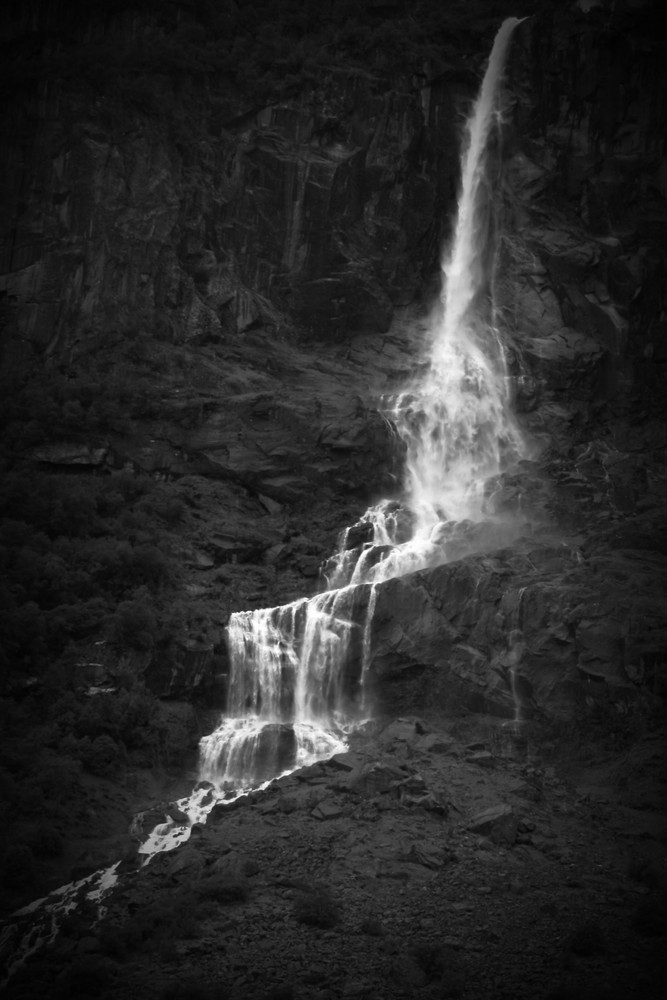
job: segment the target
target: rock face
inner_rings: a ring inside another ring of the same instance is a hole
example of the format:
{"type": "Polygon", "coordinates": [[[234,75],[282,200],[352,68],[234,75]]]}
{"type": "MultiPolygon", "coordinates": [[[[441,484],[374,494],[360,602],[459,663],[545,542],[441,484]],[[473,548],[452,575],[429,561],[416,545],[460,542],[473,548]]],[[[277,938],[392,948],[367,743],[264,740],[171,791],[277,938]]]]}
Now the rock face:
{"type": "MultiPolygon", "coordinates": [[[[88,912],[71,910],[59,936],[14,975],[6,996],[43,999],[93,976],[85,952],[95,952],[94,970],[121,995],[157,998],[178,990],[192,996],[226,992],[258,1000],[265,996],[394,998],[460,995],[495,1000],[500,988],[510,996],[628,996],[639,983],[642,996],[655,1000],[664,993],[665,875],[663,771],[665,748],[648,733],[615,757],[570,743],[560,756],[539,725],[532,728],[526,752],[519,761],[494,754],[496,729],[479,717],[437,729],[424,718],[404,717],[358,737],[354,751],[279,780],[231,805],[217,805],[206,826],[195,826],[189,842],[122,877],[104,900],[104,912],[91,930],[88,912]],[[642,802],[629,800],[642,774],[642,802]],[[480,753],[493,760],[493,768],[478,765],[480,753]]],[[[43,909],[14,919],[2,941],[23,944],[39,918],[49,929],[54,916],[43,909]]]]}
{"type": "MultiPolygon", "coordinates": [[[[80,74],[64,75],[52,70],[48,48],[42,52],[41,79],[9,79],[1,176],[5,202],[0,268],[8,313],[2,348],[6,357],[26,360],[36,353],[69,351],[81,335],[148,325],[168,339],[224,344],[255,325],[279,329],[289,318],[318,338],[339,339],[351,329],[387,330],[395,305],[412,300],[451,206],[458,165],[457,121],[451,109],[468,90],[459,84],[431,86],[429,79],[379,75],[349,67],[323,69],[296,97],[258,103],[227,79],[145,72],[135,46],[164,30],[151,9],[112,14],[91,10],[78,22],[66,11],[33,5],[43,33],[63,31],[63,21],[72,35],[59,45],[73,45],[82,64],[80,74]],[[118,45],[139,60],[139,80],[112,78],[98,91],[93,64],[87,65],[91,44],[109,54],[118,45]],[[23,88],[21,101],[11,97],[12,85],[23,88]]],[[[30,11],[11,16],[8,33],[31,74],[30,11]]]]}
{"type": "Polygon", "coordinates": [[[513,344],[524,380],[517,401],[537,433],[544,430],[561,442],[567,441],[592,399],[607,399],[613,407],[630,387],[653,386],[663,378],[661,313],[664,308],[665,250],[665,179],[667,175],[664,110],[658,95],[664,91],[664,45],[654,30],[655,5],[641,4],[629,8],[601,4],[587,13],[570,11],[530,19],[518,28],[510,62],[510,85],[516,100],[507,177],[508,231],[499,275],[498,296],[514,331],[513,344]]]}
{"type": "MultiPolygon", "coordinates": [[[[296,87],[261,96],[217,65],[196,73],[186,56],[211,54],[184,12],[173,22],[153,10],[112,4],[73,17],[59,6],[36,2],[11,13],[7,35],[17,56],[6,68],[5,140],[0,158],[2,192],[0,350],[6,370],[23,383],[35,370],[62,379],[64,400],[108,396],[123,418],[93,420],[91,402],[51,427],[50,437],[9,453],[67,475],[140,471],[181,489],[192,516],[181,532],[182,594],[210,625],[182,638],[176,664],[154,657],[144,673],[154,691],[165,696],[225,685],[224,625],[229,611],[289,601],[311,586],[350,510],[397,491],[402,456],[379,400],[404,385],[420,354],[420,309],[401,325],[396,316],[428,282],[455,199],[459,152],[458,123],[479,75],[450,42],[418,72],[393,71],[379,41],[367,66],[322,63],[296,87]],[[125,53],[130,76],[117,70],[114,47],[125,53]],[[174,44],[185,53],[175,69],[174,44]],[[124,392],[139,371],[140,386],[124,392]]],[[[657,704],[665,692],[664,527],[667,434],[665,426],[667,172],[664,44],[653,4],[634,2],[538,13],[517,27],[509,69],[503,180],[496,193],[503,219],[494,294],[518,412],[535,445],[533,457],[489,485],[489,511],[513,525],[507,539],[476,546],[450,566],[388,583],[378,590],[372,672],[380,702],[424,698],[423,683],[466,705],[511,716],[517,698],[526,712],[571,713],[592,702],[657,704]]],[[[387,39],[399,5],[371,5],[387,39]]],[[[476,67],[488,52],[487,37],[474,41],[476,67]]]]}
{"type": "Polygon", "coordinates": [[[664,695],[664,680],[652,666],[655,648],[662,648],[667,638],[663,609],[665,562],[654,558],[643,561],[640,552],[617,551],[600,554],[559,538],[548,545],[535,539],[522,538],[514,546],[391,581],[377,588],[372,645],[372,677],[387,708],[398,708],[407,693],[418,703],[427,695],[449,712],[461,707],[512,718],[538,714],[573,716],[587,709],[625,713],[637,708],[638,697],[646,710],[657,709],[664,695]],[[395,684],[398,697],[391,696],[395,684]]]}

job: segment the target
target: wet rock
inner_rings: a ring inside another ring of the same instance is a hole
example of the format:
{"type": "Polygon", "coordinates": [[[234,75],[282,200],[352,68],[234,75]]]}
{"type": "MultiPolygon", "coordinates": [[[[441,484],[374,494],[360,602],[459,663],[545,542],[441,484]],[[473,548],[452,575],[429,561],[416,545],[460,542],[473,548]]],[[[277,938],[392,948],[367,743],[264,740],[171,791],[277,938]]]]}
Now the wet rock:
{"type": "Polygon", "coordinates": [[[257,733],[248,738],[246,745],[235,757],[235,765],[238,769],[239,773],[251,778],[253,784],[259,784],[277,775],[294,767],[297,749],[296,736],[292,725],[277,723],[268,723],[257,733]]]}
{"type": "Polygon", "coordinates": [[[165,813],[176,825],[189,826],[190,822],[189,816],[174,803],[169,803],[165,808],[165,813]]]}
{"type": "Polygon", "coordinates": [[[374,529],[372,523],[368,522],[361,522],[347,529],[345,533],[345,550],[351,550],[372,542],[374,534],[374,529]]]}
{"type": "Polygon", "coordinates": [[[215,785],[211,782],[207,780],[202,780],[196,783],[194,790],[196,791],[203,790],[215,790],[215,785]]]}

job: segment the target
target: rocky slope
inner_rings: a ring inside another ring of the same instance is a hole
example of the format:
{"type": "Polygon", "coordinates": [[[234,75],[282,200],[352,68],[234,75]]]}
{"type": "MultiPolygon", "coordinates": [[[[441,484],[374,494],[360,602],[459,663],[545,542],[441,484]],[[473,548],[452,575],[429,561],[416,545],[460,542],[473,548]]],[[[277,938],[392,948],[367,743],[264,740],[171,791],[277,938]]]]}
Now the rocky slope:
{"type": "Polygon", "coordinates": [[[527,726],[518,733],[483,718],[445,722],[441,713],[433,723],[415,716],[379,723],[358,738],[352,751],[279,781],[233,806],[217,805],[205,826],[193,829],[190,841],[133,874],[127,873],[108,899],[100,923],[85,908],[72,917],[57,945],[15,976],[8,997],[77,996],[187,998],[239,997],[335,1000],[354,997],[587,998],[618,1000],[637,991],[650,1000],[662,996],[666,893],[664,785],[665,746],[657,734],[644,730],[629,747],[598,732],[592,740],[570,728],[567,748],[561,731],[527,726]]]}
{"type": "MultiPolygon", "coordinates": [[[[2,232],[3,463],[8,484],[3,559],[10,581],[3,621],[8,636],[4,693],[11,745],[2,793],[18,822],[28,806],[15,789],[38,781],[24,767],[34,750],[22,738],[39,719],[35,740],[54,755],[59,783],[92,764],[88,690],[136,683],[160,697],[224,702],[225,626],[230,611],[286,602],[317,586],[318,567],[371,500],[395,492],[401,457],[379,403],[415,369],[438,251],[456,200],[460,119],[472,96],[498,16],[471,26],[458,7],[439,22],[430,3],[419,8],[433,34],[427,45],[400,4],[368,5],[367,48],[355,49],[335,25],[309,64],[302,47],[313,27],[288,43],[304,55],[295,80],[284,90],[285,67],[252,48],[216,63],[199,29],[221,31],[206,4],[136,5],[108,1],[84,14],[41,3],[21,6],[6,30],[2,232]],[[67,688],[69,701],[54,712],[77,734],[75,745],[53,730],[53,692],[67,688]]],[[[535,445],[533,458],[490,485],[489,505],[514,525],[509,536],[484,540],[453,565],[388,584],[378,598],[372,671],[382,710],[484,711],[508,717],[513,677],[525,712],[536,718],[585,718],[633,732],[664,717],[666,633],[664,523],[666,490],[664,45],[652,3],[618,3],[543,13],[517,28],[508,78],[508,103],[497,189],[504,224],[494,288],[519,414],[535,445]]],[[[156,760],[106,720],[118,775],[156,760]]],[[[93,838],[105,835],[108,819],[87,818],[93,838]]],[[[56,823],[70,837],[73,817],[65,810],[56,823]]],[[[98,856],[87,844],[70,867],[98,856]]],[[[8,845],[25,834],[21,824],[9,827],[8,845]]],[[[202,724],[194,722],[186,740],[191,749],[202,724]]]]}
{"type": "MultiPolygon", "coordinates": [[[[14,394],[5,439],[10,464],[28,457],[46,470],[114,472],[124,468],[168,481],[193,514],[174,527],[184,542],[167,541],[184,577],[178,594],[193,611],[168,672],[154,661],[148,675],[154,691],[169,695],[224,670],[224,625],[229,609],[286,601],[304,590],[333,546],[335,535],[371,499],[394,490],[401,459],[377,405],[414,367],[419,335],[389,325],[393,310],[422,287],[453,209],[458,167],[458,118],[474,90],[472,61],[452,48],[466,21],[444,20],[439,62],[401,79],[389,77],[377,43],[365,73],[348,54],[348,69],[321,67],[316,83],[267,103],[211,68],[198,77],[170,66],[168,45],[201,46],[186,30],[206,13],[186,4],[176,21],[157,19],[152,7],[105,3],[83,23],[65,16],[66,31],[39,5],[10,22],[9,88],[25,82],[25,99],[7,104],[3,357],[14,394]],[[125,53],[123,64],[109,56],[116,44],[125,53]]],[[[521,414],[537,458],[494,485],[491,507],[582,553],[587,586],[600,556],[625,593],[627,558],[608,553],[629,551],[640,581],[662,573],[661,564],[640,565],[659,534],[665,482],[664,325],[665,219],[662,50],[651,3],[537,14],[518,27],[511,59],[502,179],[503,231],[494,291],[521,414]]],[[[628,607],[602,603],[593,620],[623,617],[611,630],[607,652],[596,676],[649,686],[665,645],[663,618],[640,584],[628,607]]],[[[404,13],[393,5],[367,14],[390,49],[404,13]]],[[[562,628],[582,647],[567,662],[589,662],[590,635],[607,626],[579,625],[575,614],[562,628]]],[[[481,23],[476,63],[490,25],[481,23]]]]}

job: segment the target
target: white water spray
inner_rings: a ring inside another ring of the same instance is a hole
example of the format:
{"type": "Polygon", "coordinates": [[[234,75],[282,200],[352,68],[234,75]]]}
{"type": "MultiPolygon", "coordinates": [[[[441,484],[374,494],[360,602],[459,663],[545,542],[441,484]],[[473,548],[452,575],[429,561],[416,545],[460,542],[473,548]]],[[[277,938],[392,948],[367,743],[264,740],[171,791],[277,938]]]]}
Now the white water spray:
{"type": "Polygon", "coordinates": [[[423,381],[398,397],[392,411],[399,433],[407,445],[408,502],[417,519],[415,535],[423,539],[443,520],[481,519],[484,482],[522,452],[522,439],[511,413],[507,375],[502,348],[494,322],[492,293],[493,287],[495,208],[489,175],[490,141],[501,121],[502,72],[511,35],[519,19],[506,19],[496,37],[483,82],[466,129],[457,220],[451,248],[442,265],[443,276],[440,306],[432,323],[429,368],[423,381]]]}
{"type": "Polygon", "coordinates": [[[371,628],[378,583],[456,558],[475,547],[460,540],[488,515],[484,508],[484,483],[524,452],[522,437],[512,416],[502,346],[494,323],[493,290],[496,215],[490,172],[494,158],[492,146],[501,122],[502,72],[511,35],[519,19],[505,20],[495,39],[482,85],[466,127],[457,220],[450,250],[442,262],[442,292],[431,322],[426,374],[390,401],[386,411],[406,447],[405,501],[384,501],[368,510],[356,527],[365,541],[349,547],[349,532],[343,533],[340,550],[325,568],[326,592],[282,607],[233,614],[228,625],[231,667],[227,714],[216,731],[202,741],[201,771],[204,778],[239,788],[256,784],[284,771],[334,753],[344,746],[345,724],[365,709],[365,683],[372,657],[371,628]]]}
{"type": "MultiPolygon", "coordinates": [[[[454,559],[471,550],[470,531],[484,519],[484,483],[525,450],[510,410],[503,354],[493,317],[494,204],[489,178],[490,139],[499,125],[502,70],[511,34],[519,21],[511,18],[503,23],[495,40],[482,86],[467,126],[456,227],[450,251],[443,262],[442,294],[431,325],[426,375],[392,400],[386,411],[406,446],[405,501],[384,501],[365,513],[356,527],[365,541],[349,546],[349,531],[342,534],[340,550],[325,569],[328,590],[285,606],[232,615],[228,629],[231,665],[227,712],[216,731],[201,741],[201,777],[236,793],[290,770],[344,750],[346,730],[367,711],[365,682],[372,660],[372,621],[379,584],[394,577],[454,559]]],[[[40,923],[33,920],[24,936],[20,921],[28,912],[16,914],[17,922],[7,926],[0,944],[17,952],[16,966],[44,940],[51,940],[78,893],[102,896],[115,878],[115,866],[33,904],[40,911],[40,923]]],[[[183,842],[190,830],[171,821],[157,828],[141,850],[147,857],[183,842]]],[[[203,820],[215,800],[204,787],[178,804],[195,823],[203,820]]],[[[515,742],[520,720],[512,659],[509,665],[516,710],[511,732],[515,742]]]]}

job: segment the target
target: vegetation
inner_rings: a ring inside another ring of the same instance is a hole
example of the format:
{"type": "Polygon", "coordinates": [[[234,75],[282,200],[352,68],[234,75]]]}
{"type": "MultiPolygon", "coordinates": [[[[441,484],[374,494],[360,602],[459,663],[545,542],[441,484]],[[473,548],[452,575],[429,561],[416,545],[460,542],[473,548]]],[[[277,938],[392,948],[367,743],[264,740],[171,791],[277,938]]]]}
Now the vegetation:
{"type": "Polygon", "coordinates": [[[167,483],[114,457],[109,442],[128,440],[139,421],[149,422],[165,403],[163,385],[178,386],[182,375],[174,351],[138,331],[130,331],[121,342],[90,351],[71,368],[53,364],[4,379],[0,417],[2,485],[0,506],[0,804],[9,819],[0,835],[0,881],[14,902],[20,894],[36,891],[48,865],[62,856],[64,842],[83,807],[86,776],[118,781],[131,769],[182,764],[192,746],[195,731],[187,725],[169,725],[160,702],[144,684],[144,673],[154,660],[167,667],[178,655],[177,642],[197,620],[197,609],[182,599],[178,563],[183,531],[187,529],[191,498],[188,484],[167,483]],[[58,464],[57,449],[64,444],[92,455],[89,465],[58,464]],[[16,851],[25,853],[25,863],[16,864],[16,851]]]}
{"type": "MultiPolygon", "coordinates": [[[[36,358],[34,369],[9,371],[0,382],[0,713],[1,733],[0,804],[12,819],[0,837],[0,873],[5,887],[17,892],[11,851],[23,850],[25,879],[39,881],[41,866],[61,856],[87,778],[115,779],[133,768],[177,761],[192,733],[166,728],[160,706],[143,681],[151,663],[173,663],[180,635],[193,632],[204,616],[181,589],[182,538],[194,522],[191,482],[161,483],[159,469],[141,471],[124,457],[121,445],[137,432],[181,410],[180,389],[189,383],[181,351],[138,317],[101,342],[86,330],[72,357],[36,358]],[[66,442],[90,454],[87,465],[58,464],[51,449],[66,442]]],[[[174,127],[173,90],[206,92],[206,109],[223,121],[259,104],[309,90],[322,116],[328,114],[320,89],[340,71],[394,77],[397,67],[420,74],[460,65],[466,34],[489,35],[505,13],[529,12],[538,0],[460,0],[375,3],[342,0],[323,9],[307,0],[64,0],[48,6],[29,0],[4,15],[12,27],[0,49],[0,78],[13,114],[29,114],[30,96],[46,80],[63,80],[70,93],[85,94],[87,110],[99,102],[99,123],[106,129],[110,104],[123,113],[131,102],[142,117],[159,116],[174,127]]],[[[235,567],[224,567],[217,581],[233,588],[235,567]]]]}

